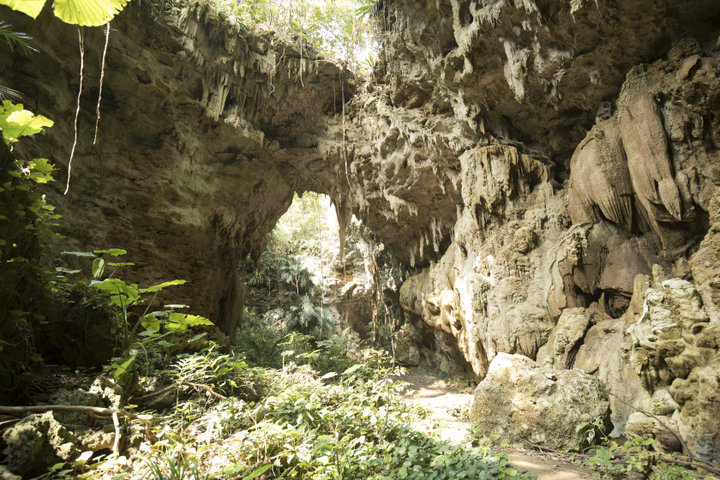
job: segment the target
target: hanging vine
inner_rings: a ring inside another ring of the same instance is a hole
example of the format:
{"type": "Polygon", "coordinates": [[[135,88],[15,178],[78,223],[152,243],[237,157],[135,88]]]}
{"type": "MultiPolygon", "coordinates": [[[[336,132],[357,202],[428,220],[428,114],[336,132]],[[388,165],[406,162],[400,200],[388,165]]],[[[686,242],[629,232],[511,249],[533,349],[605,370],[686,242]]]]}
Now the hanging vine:
{"type": "Polygon", "coordinates": [[[93,145],[96,145],[101,113],[101,109],[102,93],[104,80],[106,60],[107,51],[109,42],[110,30],[110,25],[109,21],[106,25],[105,40],[102,57],[101,64],[101,70],[99,83],[99,87],[98,98],[96,108],[96,119],[94,136],[93,141],[93,145]]]}
{"type": "Polygon", "coordinates": [[[66,187],[63,195],[67,195],[70,185],[72,165],[74,155],[77,143],[78,135],[78,119],[80,110],[81,94],[82,96],[84,73],[84,40],[81,27],[77,27],[80,57],[79,88],[77,98],[76,109],[74,119],[74,138],[68,163],[66,187]]]}

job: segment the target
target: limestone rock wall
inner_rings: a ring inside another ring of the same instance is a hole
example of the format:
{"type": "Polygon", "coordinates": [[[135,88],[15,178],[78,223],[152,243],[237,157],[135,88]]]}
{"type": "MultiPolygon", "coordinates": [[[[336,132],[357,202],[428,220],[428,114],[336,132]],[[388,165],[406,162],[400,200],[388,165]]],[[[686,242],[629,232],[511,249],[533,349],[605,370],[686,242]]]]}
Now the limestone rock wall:
{"type": "Polygon", "coordinates": [[[704,35],[715,29],[719,6],[711,0],[695,0],[683,3],[682,7],[671,1],[646,0],[599,2],[588,0],[557,2],[550,0],[453,0],[449,2],[420,2],[409,0],[385,1],[383,23],[393,39],[386,43],[384,58],[395,104],[432,111],[451,112],[479,135],[487,132],[505,139],[543,145],[545,149],[569,155],[596,118],[611,114],[620,84],[632,66],[663,55],[674,41],[689,33],[704,35]]]}
{"type": "MultiPolygon", "coordinates": [[[[384,12],[392,40],[386,50],[386,67],[392,102],[407,109],[454,116],[472,146],[460,152],[460,194],[448,248],[405,282],[400,291],[404,308],[434,328],[451,336],[479,379],[484,378],[491,362],[499,353],[519,353],[557,369],[580,368],[603,379],[610,389],[615,433],[643,430],[629,420],[634,407],[651,410],[655,398],[677,382],[676,392],[691,390],[704,400],[684,405],[669,391],[674,425],[683,433],[691,449],[712,459],[718,442],[715,424],[697,430],[716,402],[695,385],[714,385],[714,342],[675,332],[687,341],[671,350],[655,347],[642,368],[636,365],[644,351],[627,330],[644,317],[652,270],[694,283],[696,306],[708,319],[717,315],[717,253],[715,238],[719,124],[720,44],[709,20],[718,17],[718,5],[697,1],[681,12],[662,2],[544,4],[540,2],[457,2],[418,10],[415,2],[391,2],[384,12]],[[664,383],[644,379],[652,369],[666,372],[664,383]],[[671,375],[669,364],[682,376],[671,375]]],[[[709,320],[698,320],[697,331],[704,331],[709,320]]]]}
{"type": "Polygon", "coordinates": [[[16,51],[0,58],[1,82],[22,92],[26,107],[54,119],[56,126],[34,144],[26,142],[16,154],[48,156],[58,166],[57,183],[47,196],[63,216],[60,234],[67,235],[56,250],[87,250],[112,247],[126,248],[136,267],[121,274],[141,285],[176,278],[190,281],[172,292],[175,299],[186,298],[194,310],[209,316],[231,336],[239,323],[244,291],[236,272],[237,260],[262,253],[266,235],[291,202],[293,189],[329,187],[330,181],[318,174],[314,182],[298,178],[297,172],[332,171],[312,148],[315,136],[324,131],[323,115],[341,107],[332,87],[341,88],[341,70],[333,64],[301,52],[269,35],[259,36],[230,25],[203,2],[163,2],[164,10],[157,10],[155,4],[130,5],[112,24],[103,87],[100,127],[96,145],[93,140],[103,40],[102,29],[84,29],[84,86],[78,124],[78,137],[68,196],[62,196],[73,135],[73,119],[79,80],[78,31],[44,12],[35,23],[2,7],[4,18],[33,37],[40,51],[28,57],[16,51]],[[323,165],[307,170],[314,161],[323,165]]]}

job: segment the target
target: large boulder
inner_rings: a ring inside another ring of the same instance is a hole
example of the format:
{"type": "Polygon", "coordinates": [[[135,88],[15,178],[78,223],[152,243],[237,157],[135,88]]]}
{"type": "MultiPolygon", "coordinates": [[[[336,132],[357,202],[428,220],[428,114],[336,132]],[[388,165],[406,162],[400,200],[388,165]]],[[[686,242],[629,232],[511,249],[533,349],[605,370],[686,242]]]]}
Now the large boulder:
{"type": "Polygon", "coordinates": [[[504,443],[515,444],[530,442],[561,450],[578,450],[585,446],[587,437],[584,429],[577,429],[579,425],[599,419],[607,427],[610,423],[610,411],[607,391],[602,381],[579,370],[557,370],[539,366],[532,360],[524,356],[499,353],[491,363],[486,377],[477,387],[471,412],[471,422],[490,444],[500,440],[504,443]]]}

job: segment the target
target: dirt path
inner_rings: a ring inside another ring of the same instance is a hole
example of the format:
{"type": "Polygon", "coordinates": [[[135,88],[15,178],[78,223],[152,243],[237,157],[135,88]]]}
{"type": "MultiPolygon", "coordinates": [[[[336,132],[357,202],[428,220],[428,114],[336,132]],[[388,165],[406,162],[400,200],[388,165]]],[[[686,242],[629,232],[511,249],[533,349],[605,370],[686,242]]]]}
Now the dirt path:
{"type": "Polygon", "coordinates": [[[414,425],[415,429],[444,440],[457,444],[463,443],[471,425],[462,418],[467,418],[472,400],[472,390],[468,388],[463,388],[441,379],[418,371],[410,371],[401,379],[410,384],[411,391],[404,397],[407,402],[421,407],[429,411],[428,417],[414,425]]]}
{"type": "MultiPolygon", "coordinates": [[[[417,422],[413,427],[434,437],[457,444],[465,443],[471,425],[467,420],[473,397],[471,388],[462,386],[427,374],[421,371],[411,370],[401,379],[410,384],[411,390],[404,397],[407,402],[424,408],[430,412],[427,419],[417,422]]],[[[591,470],[581,465],[569,463],[561,458],[523,450],[506,450],[500,450],[507,455],[510,465],[517,470],[538,480],[583,480],[597,478],[591,470]]]]}

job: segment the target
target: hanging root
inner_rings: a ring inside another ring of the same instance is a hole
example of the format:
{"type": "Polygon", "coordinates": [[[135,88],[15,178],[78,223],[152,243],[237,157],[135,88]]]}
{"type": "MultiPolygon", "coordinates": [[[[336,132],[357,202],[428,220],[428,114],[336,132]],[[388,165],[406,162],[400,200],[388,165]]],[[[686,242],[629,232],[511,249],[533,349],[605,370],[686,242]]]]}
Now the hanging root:
{"type": "Polygon", "coordinates": [[[72,163],[75,150],[77,144],[78,130],[77,126],[80,108],[80,103],[83,86],[84,56],[84,41],[81,28],[78,25],[78,35],[80,58],[80,80],[77,98],[76,110],[74,120],[74,138],[69,159],[68,166],[66,188],[63,195],[67,195],[69,190],[71,174],[72,163]]]}
{"type": "Polygon", "coordinates": [[[101,63],[101,69],[99,85],[99,90],[97,103],[96,108],[96,120],[94,136],[93,141],[93,145],[95,145],[97,140],[98,131],[101,114],[100,110],[101,104],[105,69],[107,49],[108,49],[110,30],[110,21],[106,25],[106,31],[104,48],[101,63]]]}

